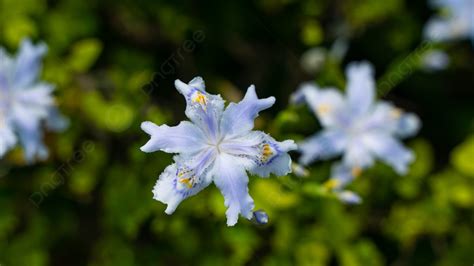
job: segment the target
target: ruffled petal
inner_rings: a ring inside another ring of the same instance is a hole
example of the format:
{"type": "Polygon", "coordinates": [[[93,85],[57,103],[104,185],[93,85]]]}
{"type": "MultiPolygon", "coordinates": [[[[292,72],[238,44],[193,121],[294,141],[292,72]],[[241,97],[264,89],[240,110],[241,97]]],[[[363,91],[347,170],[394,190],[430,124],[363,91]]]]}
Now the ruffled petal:
{"type": "Polygon", "coordinates": [[[359,63],[350,63],[346,69],[347,83],[347,93],[348,103],[352,114],[357,117],[364,114],[368,112],[374,102],[375,92],[374,70],[371,64],[367,62],[361,62],[359,63]]]}
{"type": "Polygon", "coordinates": [[[300,159],[300,164],[307,165],[314,161],[319,160],[326,160],[334,157],[342,153],[347,145],[347,135],[343,131],[335,129],[327,129],[313,136],[308,138],[298,145],[302,155],[300,159]]]}
{"type": "Polygon", "coordinates": [[[209,139],[216,140],[219,135],[219,124],[224,108],[224,100],[218,95],[213,95],[206,92],[204,81],[201,77],[196,77],[187,84],[179,80],[175,80],[175,86],[180,93],[185,97],[187,104],[185,113],[189,119],[199,127],[207,135],[209,139]]]}
{"type": "Polygon", "coordinates": [[[271,97],[263,99],[258,99],[255,90],[255,86],[251,85],[248,89],[246,94],[242,101],[238,103],[231,103],[226,109],[223,114],[220,127],[222,135],[229,136],[234,136],[243,134],[253,129],[254,125],[254,120],[258,115],[260,111],[267,109],[272,106],[275,102],[275,98],[271,97]]]}
{"type": "Polygon", "coordinates": [[[183,200],[196,194],[209,185],[212,181],[211,171],[215,155],[213,150],[208,149],[200,152],[189,158],[179,157],[175,158],[176,163],[168,166],[160,176],[153,190],[154,199],[168,205],[165,211],[168,214],[172,214],[183,200]]]}
{"type": "Polygon", "coordinates": [[[278,142],[268,135],[259,131],[253,131],[243,136],[224,139],[220,146],[222,152],[232,156],[233,160],[252,173],[264,177],[268,177],[271,173],[280,176],[285,175],[291,172],[291,158],[288,154],[288,152],[297,148],[296,144],[291,140],[287,140],[282,142],[278,142]]]}
{"type": "Polygon", "coordinates": [[[271,150],[272,154],[268,156],[266,153],[265,143],[262,149],[260,163],[249,169],[250,172],[261,177],[267,177],[271,174],[278,176],[283,176],[288,174],[292,172],[291,163],[292,165],[292,160],[288,152],[292,150],[296,150],[297,146],[293,140],[286,140],[282,142],[278,142],[273,139],[266,141],[271,150]],[[268,160],[267,157],[270,157],[268,160]]]}
{"type": "Polygon", "coordinates": [[[179,125],[172,127],[166,125],[158,126],[151,122],[142,122],[141,129],[151,136],[150,140],[145,145],[141,147],[141,150],[145,152],[154,152],[160,150],[169,153],[192,153],[202,149],[206,143],[202,131],[195,125],[187,121],[183,121],[179,125]]]}
{"type": "Polygon", "coordinates": [[[343,96],[337,89],[329,88],[320,90],[317,86],[309,83],[303,83],[300,87],[292,96],[291,102],[298,103],[306,102],[310,108],[318,118],[321,124],[325,127],[329,127],[338,126],[336,127],[347,126],[350,122],[350,113],[346,106],[346,102],[343,96]]]}
{"type": "Polygon", "coordinates": [[[248,219],[252,219],[254,204],[253,200],[250,196],[248,190],[248,177],[243,167],[236,162],[232,156],[224,153],[222,153],[217,157],[214,175],[214,182],[218,188],[219,188],[225,199],[225,205],[227,208],[226,214],[227,218],[227,225],[232,226],[236,224],[238,220],[239,214],[248,219]]]}
{"type": "Polygon", "coordinates": [[[294,104],[307,104],[311,107],[312,106],[317,102],[318,94],[319,87],[314,84],[311,82],[306,82],[301,84],[298,88],[290,97],[290,102],[294,104]]]}
{"type": "Polygon", "coordinates": [[[21,44],[18,56],[16,60],[16,66],[15,71],[13,75],[13,79],[14,87],[20,89],[27,87],[34,82],[37,78],[40,70],[42,58],[47,51],[47,47],[43,42],[35,46],[29,39],[24,39],[21,44]]]}
{"type": "Polygon", "coordinates": [[[363,138],[364,145],[381,160],[391,166],[398,174],[402,175],[407,173],[409,164],[414,160],[414,156],[413,152],[403,146],[404,145],[390,135],[384,134],[366,134],[363,138]]]}

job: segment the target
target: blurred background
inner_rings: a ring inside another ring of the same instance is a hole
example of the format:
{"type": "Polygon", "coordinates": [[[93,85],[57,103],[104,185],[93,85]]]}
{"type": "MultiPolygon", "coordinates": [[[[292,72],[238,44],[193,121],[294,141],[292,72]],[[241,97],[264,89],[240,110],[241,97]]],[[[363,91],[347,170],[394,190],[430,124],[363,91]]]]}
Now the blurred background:
{"type": "Polygon", "coordinates": [[[423,40],[423,28],[430,17],[440,12],[424,1],[380,0],[325,0],[190,1],[140,0],[0,0],[0,44],[13,54],[24,37],[31,37],[35,42],[44,41],[49,47],[42,73],[43,79],[56,85],[55,94],[61,110],[70,120],[70,128],[63,133],[48,134],[45,140],[52,153],[49,160],[32,165],[24,164],[20,148],[0,160],[0,266],[29,265],[316,265],[372,266],[383,265],[472,265],[474,261],[474,56],[472,43],[466,39],[443,44],[423,40]],[[171,217],[164,213],[165,205],[152,199],[151,191],[161,171],[173,161],[171,155],[163,153],[144,154],[139,149],[149,138],[138,126],[145,120],[173,125],[184,119],[184,100],[172,84],[178,78],[187,81],[198,75],[204,78],[209,92],[222,94],[226,100],[239,101],[249,84],[255,84],[260,97],[276,96],[278,103],[259,117],[257,127],[271,133],[277,139],[292,138],[299,141],[319,130],[320,125],[307,108],[289,106],[289,96],[301,82],[310,80],[344,89],[344,69],[349,61],[368,60],[375,65],[380,97],[422,117],[423,125],[420,134],[406,143],[417,156],[408,176],[398,176],[387,166],[379,164],[359,177],[350,188],[361,195],[363,203],[351,207],[325,195],[322,183],[329,178],[330,162],[313,164],[308,177],[288,176],[268,179],[250,178],[250,189],[257,209],[264,209],[271,217],[267,226],[258,226],[242,218],[235,227],[226,227],[224,199],[214,185],[184,202],[171,217]],[[439,68],[427,63],[425,55],[434,49],[445,51],[450,61],[439,68]]]}

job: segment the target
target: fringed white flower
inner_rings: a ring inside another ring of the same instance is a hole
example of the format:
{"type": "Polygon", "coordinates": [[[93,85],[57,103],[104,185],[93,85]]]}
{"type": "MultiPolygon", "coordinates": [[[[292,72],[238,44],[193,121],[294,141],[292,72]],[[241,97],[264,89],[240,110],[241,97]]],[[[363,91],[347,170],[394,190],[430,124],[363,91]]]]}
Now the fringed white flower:
{"type": "Polygon", "coordinates": [[[143,122],[142,129],[152,137],[140,150],[147,152],[160,151],[177,154],[174,159],[175,163],[167,167],[160,176],[153,190],[154,198],[168,205],[165,213],[171,214],[183,200],[196,194],[213,182],[220,190],[224,196],[227,209],[227,225],[232,226],[237,223],[239,214],[248,219],[252,219],[254,204],[248,190],[248,172],[267,178],[270,174],[285,175],[291,171],[291,159],[287,152],[296,149],[294,142],[290,140],[278,142],[268,135],[259,131],[253,131],[254,121],[259,112],[272,106],[275,102],[275,98],[258,99],[253,85],[249,87],[243,100],[238,103],[230,103],[226,109],[224,100],[218,95],[213,95],[206,92],[204,81],[201,77],[196,77],[187,84],[178,80],[174,83],[178,91],[185,97],[187,104],[185,112],[190,121],[183,121],[179,125],[172,127],[166,125],[158,126],[150,122],[143,122]]]}

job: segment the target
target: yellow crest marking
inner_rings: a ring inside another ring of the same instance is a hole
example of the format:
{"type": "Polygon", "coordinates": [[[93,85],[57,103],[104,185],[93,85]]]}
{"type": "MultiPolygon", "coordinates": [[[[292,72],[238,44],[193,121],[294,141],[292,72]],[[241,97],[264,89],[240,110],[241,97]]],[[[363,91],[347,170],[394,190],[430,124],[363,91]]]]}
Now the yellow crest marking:
{"type": "Polygon", "coordinates": [[[316,107],[318,113],[323,114],[323,115],[329,113],[331,110],[332,109],[330,104],[321,104],[316,107]]]}

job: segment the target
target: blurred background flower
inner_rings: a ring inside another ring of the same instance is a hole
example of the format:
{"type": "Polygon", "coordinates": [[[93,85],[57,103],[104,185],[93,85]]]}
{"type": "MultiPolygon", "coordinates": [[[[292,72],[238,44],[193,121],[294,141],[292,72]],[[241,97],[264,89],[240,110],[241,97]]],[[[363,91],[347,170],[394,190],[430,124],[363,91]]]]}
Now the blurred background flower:
{"type": "Polygon", "coordinates": [[[472,166],[474,129],[473,86],[474,82],[473,49],[468,39],[439,43],[424,39],[424,25],[439,12],[425,1],[379,0],[348,1],[306,0],[210,1],[203,3],[161,0],[116,1],[40,0],[0,0],[0,45],[13,55],[24,37],[30,37],[33,43],[45,42],[48,46],[40,79],[57,86],[54,94],[61,112],[70,119],[70,127],[63,133],[43,136],[50,155],[46,161],[25,168],[22,150],[13,150],[0,160],[0,264],[7,265],[347,265],[462,265],[473,263],[474,237],[472,223],[474,170],[472,166]],[[308,177],[284,176],[279,178],[255,179],[249,186],[256,210],[263,209],[269,217],[268,224],[259,226],[243,219],[233,228],[226,227],[224,199],[216,188],[210,188],[182,203],[180,210],[170,217],[164,213],[165,206],[153,200],[151,191],[158,176],[173,158],[165,153],[144,154],[138,149],[148,138],[140,129],[140,123],[147,120],[160,124],[174,124],[184,119],[184,102],[173,86],[174,79],[188,80],[197,75],[205,76],[209,91],[231,101],[239,101],[244,93],[241,89],[254,82],[261,98],[276,96],[276,105],[256,119],[256,128],[269,133],[276,139],[303,139],[321,128],[316,118],[304,107],[288,106],[288,98],[301,81],[314,80],[319,86],[345,88],[344,68],[349,62],[367,60],[373,63],[376,75],[377,95],[419,115],[424,124],[420,134],[406,143],[417,158],[402,178],[381,163],[362,173],[348,189],[358,193],[365,201],[350,207],[330,195],[322,184],[329,176],[331,163],[317,163],[308,168],[308,177]],[[328,51],[339,38],[346,40],[348,48],[341,60],[325,60],[324,66],[307,72],[301,68],[301,55],[316,46],[328,51]],[[447,53],[451,61],[446,69],[433,73],[421,71],[423,54],[436,47],[447,53]]]}
{"type": "Polygon", "coordinates": [[[67,122],[66,118],[62,117],[54,103],[53,95],[54,85],[38,80],[38,77],[41,71],[42,59],[47,50],[46,45],[42,43],[37,45],[32,44],[29,39],[24,39],[21,43],[16,56],[13,57],[7,54],[4,49],[0,47],[0,85],[0,158],[3,157],[8,150],[14,147],[17,142],[21,144],[25,160],[30,163],[38,159],[45,160],[48,155],[48,151],[43,142],[43,124],[50,130],[60,131],[66,128],[67,122]]]}

